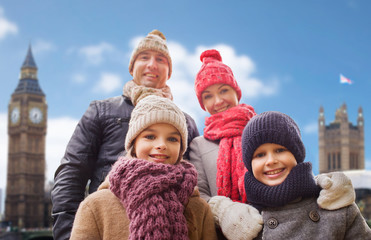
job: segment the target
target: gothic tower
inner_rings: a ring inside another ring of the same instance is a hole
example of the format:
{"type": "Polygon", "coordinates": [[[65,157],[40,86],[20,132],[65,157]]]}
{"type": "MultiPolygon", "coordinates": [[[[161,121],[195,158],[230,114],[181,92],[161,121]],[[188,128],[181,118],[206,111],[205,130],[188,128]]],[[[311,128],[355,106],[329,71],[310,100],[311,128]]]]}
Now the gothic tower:
{"type": "Polygon", "coordinates": [[[8,160],[5,216],[7,221],[11,221],[12,225],[21,228],[43,227],[45,163],[45,142],[47,123],[47,105],[45,95],[39,85],[37,74],[37,68],[32,53],[31,46],[29,46],[27,55],[21,68],[18,85],[13,93],[9,104],[8,123],[8,160]]]}
{"type": "Polygon", "coordinates": [[[365,169],[364,156],[364,125],[363,112],[361,107],[359,108],[358,113],[357,125],[354,126],[351,122],[348,121],[347,107],[345,103],[335,112],[335,120],[327,126],[325,124],[324,110],[321,105],[318,119],[319,137],[319,169],[320,173],[335,171],[340,171],[361,169],[365,169]]]}

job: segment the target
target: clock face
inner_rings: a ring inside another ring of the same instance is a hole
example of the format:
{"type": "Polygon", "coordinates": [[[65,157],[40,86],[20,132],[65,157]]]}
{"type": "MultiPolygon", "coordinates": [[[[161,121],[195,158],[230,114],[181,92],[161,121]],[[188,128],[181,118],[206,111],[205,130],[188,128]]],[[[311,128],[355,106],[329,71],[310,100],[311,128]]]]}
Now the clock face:
{"type": "Polygon", "coordinates": [[[43,114],[41,110],[39,108],[35,107],[34,107],[30,109],[29,113],[29,117],[32,123],[33,123],[37,124],[41,122],[43,118],[43,114]]]}
{"type": "Polygon", "coordinates": [[[11,117],[10,115],[11,121],[11,123],[15,124],[16,123],[19,121],[20,115],[20,111],[18,107],[14,107],[12,111],[11,112],[11,117]]]}

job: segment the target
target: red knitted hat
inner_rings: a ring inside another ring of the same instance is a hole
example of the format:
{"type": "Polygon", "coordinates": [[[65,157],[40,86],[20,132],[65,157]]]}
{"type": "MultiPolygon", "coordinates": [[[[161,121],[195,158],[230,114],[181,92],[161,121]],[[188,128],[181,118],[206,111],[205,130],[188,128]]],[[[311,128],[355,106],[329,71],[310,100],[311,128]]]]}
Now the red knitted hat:
{"type": "Polygon", "coordinates": [[[201,55],[200,59],[203,63],[199,71],[196,76],[195,83],[195,89],[198,100],[202,109],[205,110],[205,108],[202,102],[202,93],[205,89],[214,84],[228,84],[237,92],[238,102],[241,98],[241,92],[240,88],[237,83],[232,71],[229,67],[222,62],[222,58],[219,52],[214,49],[204,51],[201,55]]]}

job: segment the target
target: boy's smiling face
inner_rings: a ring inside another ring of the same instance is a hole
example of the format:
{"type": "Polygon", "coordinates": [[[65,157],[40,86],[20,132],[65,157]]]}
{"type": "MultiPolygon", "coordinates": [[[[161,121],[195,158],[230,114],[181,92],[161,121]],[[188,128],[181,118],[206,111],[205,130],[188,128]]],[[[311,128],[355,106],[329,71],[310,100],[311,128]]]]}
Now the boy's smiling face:
{"type": "Polygon", "coordinates": [[[253,155],[252,162],[252,166],[253,174],[257,180],[268,186],[275,186],[281,184],[286,178],[292,169],[294,167],[298,164],[294,156],[288,149],[281,145],[277,144],[270,143],[266,143],[259,146],[255,151],[253,155]]]}

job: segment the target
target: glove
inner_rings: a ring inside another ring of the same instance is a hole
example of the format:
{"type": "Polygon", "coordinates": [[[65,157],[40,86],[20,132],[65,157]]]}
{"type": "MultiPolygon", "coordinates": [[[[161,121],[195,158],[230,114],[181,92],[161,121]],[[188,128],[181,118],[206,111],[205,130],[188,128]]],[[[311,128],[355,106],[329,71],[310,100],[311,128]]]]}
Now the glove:
{"type": "Polygon", "coordinates": [[[321,208],[329,210],[333,210],[345,207],[351,205],[355,200],[355,192],[350,179],[342,172],[333,172],[329,173],[322,174],[315,176],[316,184],[319,185],[322,189],[318,198],[317,201],[318,204],[321,208]]]}
{"type": "Polygon", "coordinates": [[[263,228],[263,220],[258,210],[250,205],[237,202],[234,202],[230,199],[224,196],[215,196],[210,198],[209,202],[216,224],[219,225],[224,235],[227,239],[240,240],[249,240],[255,238],[263,228]]]}

